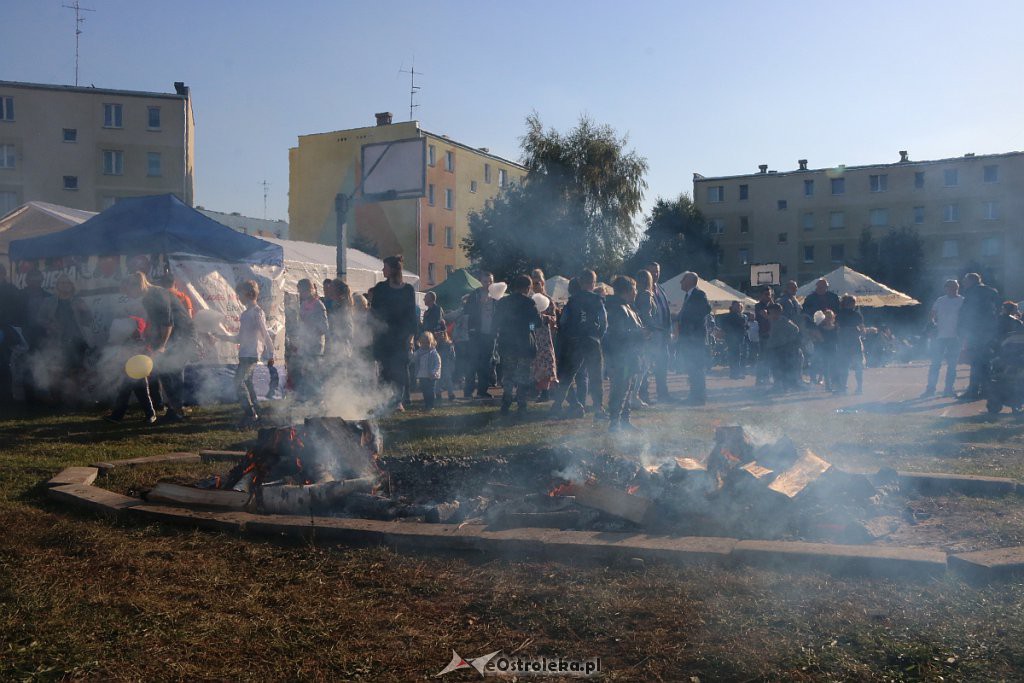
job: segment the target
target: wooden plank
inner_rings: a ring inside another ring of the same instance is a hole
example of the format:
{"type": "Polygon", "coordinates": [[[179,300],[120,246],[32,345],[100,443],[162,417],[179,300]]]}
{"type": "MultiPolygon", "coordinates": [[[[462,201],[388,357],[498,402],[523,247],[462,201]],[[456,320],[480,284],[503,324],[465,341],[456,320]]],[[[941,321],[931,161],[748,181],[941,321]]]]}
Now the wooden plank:
{"type": "Polygon", "coordinates": [[[152,501],[240,510],[245,508],[250,496],[248,493],[235,491],[221,490],[207,490],[160,482],[146,496],[147,500],[152,501]]]}
{"type": "Polygon", "coordinates": [[[87,485],[92,485],[95,481],[99,472],[98,468],[92,467],[68,467],[56,475],[46,483],[50,487],[74,484],[87,485]]]}
{"type": "Polygon", "coordinates": [[[200,456],[196,453],[172,452],[172,453],[119,460],[105,461],[93,463],[92,466],[104,472],[119,467],[134,467],[152,464],[172,462],[177,463],[196,463],[200,462],[200,456]]]}
{"type": "Polygon", "coordinates": [[[780,473],[767,488],[790,499],[794,498],[831,468],[831,464],[816,455],[808,449],[803,449],[797,459],[791,467],[780,473]]]}
{"type": "Polygon", "coordinates": [[[204,462],[230,462],[242,460],[246,455],[246,451],[216,450],[199,450],[200,459],[204,462]]]}
{"type": "Polygon", "coordinates": [[[613,516],[622,518],[637,524],[644,524],[652,504],[651,500],[610,488],[600,484],[587,482],[582,484],[573,483],[565,494],[575,496],[577,504],[600,511],[613,516]]]}

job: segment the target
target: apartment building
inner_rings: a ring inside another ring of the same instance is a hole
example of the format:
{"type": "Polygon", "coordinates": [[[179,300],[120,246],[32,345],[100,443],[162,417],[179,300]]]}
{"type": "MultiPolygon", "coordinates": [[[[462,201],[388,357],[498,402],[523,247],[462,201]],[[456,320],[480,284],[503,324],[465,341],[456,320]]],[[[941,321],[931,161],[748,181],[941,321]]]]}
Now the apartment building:
{"type": "Polygon", "coordinates": [[[296,147],[289,150],[290,177],[289,222],[291,239],[334,244],[336,235],[335,196],[340,193],[351,194],[359,183],[362,145],[413,138],[425,138],[426,150],[425,166],[426,192],[422,198],[365,203],[356,195],[348,220],[351,238],[374,242],[380,255],[403,254],[407,269],[420,275],[421,288],[428,289],[444,281],[451,271],[469,265],[460,243],[468,233],[468,218],[509,183],[519,181],[526,176],[526,169],[517,163],[491,154],[487,148],[476,148],[421,129],[416,121],[393,123],[391,113],[380,113],[375,126],[300,136],[296,147]]]}
{"type": "Polygon", "coordinates": [[[122,197],[172,193],[191,206],[193,200],[194,123],[189,88],[178,82],[173,93],[162,93],[0,81],[0,216],[26,202],[36,200],[89,211],[102,211],[122,197]]]}
{"type": "Polygon", "coordinates": [[[694,173],[694,201],[708,219],[708,229],[722,248],[721,278],[748,287],[750,263],[781,263],[782,278],[802,283],[846,263],[855,266],[862,231],[867,228],[875,239],[906,226],[917,230],[925,245],[925,276],[937,284],[947,277],[959,277],[968,269],[982,269],[999,280],[1008,296],[1024,297],[1024,270],[1018,266],[1024,249],[1024,152],[1014,152],[914,162],[904,150],[896,163],[809,169],[807,160],[799,160],[797,170],[776,172],[761,164],[758,173],[710,178],[694,173]]]}
{"type": "Polygon", "coordinates": [[[238,212],[227,213],[211,210],[201,206],[195,206],[196,210],[208,217],[241,233],[258,237],[270,237],[278,239],[289,239],[289,226],[286,221],[251,217],[245,216],[238,212]]]}

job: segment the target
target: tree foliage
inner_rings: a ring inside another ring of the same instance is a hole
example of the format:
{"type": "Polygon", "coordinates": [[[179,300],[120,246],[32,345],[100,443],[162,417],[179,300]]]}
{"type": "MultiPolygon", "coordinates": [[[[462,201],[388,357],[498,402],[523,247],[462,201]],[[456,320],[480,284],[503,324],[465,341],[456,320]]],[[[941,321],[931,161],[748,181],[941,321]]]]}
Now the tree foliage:
{"type": "Polygon", "coordinates": [[[719,247],[708,233],[707,220],[688,195],[684,193],[673,200],[658,199],[646,220],[646,228],[636,253],[629,259],[630,271],[636,270],[653,261],[657,261],[661,266],[664,277],[670,278],[686,270],[691,270],[708,280],[717,276],[719,247]]]}
{"type": "Polygon", "coordinates": [[[469,218],[469,236],[463,240],[463,248],[472,261],[503,278],[536,267],[552,273],[574,274],[585,267],[593,267],[604,277],[620,268],[636,239],[635,216],[640,210],[646,183],[647,160],[626,148],[627,141],[608,126],[596,124],[586,116],[581,117],[575,128],[564,134],[552,129],[545,129],[535,112],[527,118],[527,133],[521,138],[522,162],[530,173],[523,183],[511,185],[469,218]]]}
{"type": "Polygon", "coordinates": [[[893,229],[879,240],[875,240],[869,228],[864,228],[859,241],[859,256],[856,262],[857,269],[864,274],[899,291],[919,297],[931,289],[923,280],[924,242],[915,229],[903,227],[898,230],[893,229]]]}

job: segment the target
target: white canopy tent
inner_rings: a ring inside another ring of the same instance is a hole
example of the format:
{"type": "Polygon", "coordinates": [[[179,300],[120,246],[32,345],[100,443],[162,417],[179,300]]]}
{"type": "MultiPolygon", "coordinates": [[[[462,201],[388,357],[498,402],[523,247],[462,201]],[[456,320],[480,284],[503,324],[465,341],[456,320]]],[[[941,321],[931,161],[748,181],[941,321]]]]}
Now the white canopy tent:
{"type": "MultiPolygon", "coordinates": [[[[848,294],[855,296],[858,306],[862,307],[909,306],[921,303],[911,297],[876,281],[844,265],[823,276],[829,283],[829,289],[841,297],[848,294]]],[[[797,295],[801,300],[813,292],[820,277],[803,284],[797,291],[797,295]]]]}
{"type": "Polygon", "coordinates": [[[16,208],[0,218],[0,254],[7,256],[9,243],[14,240],[30,238],[61,231],[81,223],[96,215],[97,213],[38,201],[31,201],[16,208]]]}
{"type": "Polygon", "coordinates": [[[732,287],[720,279],[712,279],[710,283],[729,293],[741,298],[741,301],[745,307],[752,307],[756,305],[757,300],[732,287]]]}
{"type": "MultiPolygon", "coordinates": [[[[743,303],[749,298],[741,294],[737,295],[725,290],[706,280],[698,279],[697,288],[704,292],[714,314],[727,312],[732,302],[737,301],[743,303]]],[[[683,295],[680,285],[682,273],[661,284],[669,302],[670,311],[674,314],[678,313],[682,307],[683,295]]]]}
{"type": "Polygon", "coordinates": [[[563,276],[557,275],[547,279],[545,283],[548,296],[555,302],[559,304],[563,304],[567,302],[569,297],[569,284],[570,280],[563,276]]]}

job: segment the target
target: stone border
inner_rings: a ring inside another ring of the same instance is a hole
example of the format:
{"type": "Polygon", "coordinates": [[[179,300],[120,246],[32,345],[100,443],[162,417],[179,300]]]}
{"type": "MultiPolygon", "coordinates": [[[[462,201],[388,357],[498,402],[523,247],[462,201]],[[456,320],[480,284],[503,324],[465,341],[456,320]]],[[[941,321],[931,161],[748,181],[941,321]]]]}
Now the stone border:
{"type": "MultiPolygon", "coordinates": [[[[96,463],[91,467],[69,467],[48,481],[48,497],[71,506],[142,521],[172,524],[244,535],[304,541],[317,540],[364,546],[384,545],[410,551],[481,552],[510,558],[579,559],[606,561],[657,560],[678,563],[709,561],[724,565],[744,564],[792,569],[797,568],[819,569],[836,573],[854,573],[905,577],[940,576],[949,571],[974,582],[1024,575],[1024,546],[958,554],[925,549],[780,541],[743,540],[717,537],[673,537],[634,533],[618,533],[527,528],[489,531],[478,525],[428,524],[312,516],[266,515],[235,511],[193,509],[152,503],[94,486],[98,474],[120,467],[133,467],[152,463],[236,460],[246,455],[239,451],[202,451],[198,453],[177,453],[96,463]]],[[[922,491],[954,491],[970,495],[1024,494],[1022,485],[1010,479],[947,474],[898,472],[900,484],[922,491]]]]}

